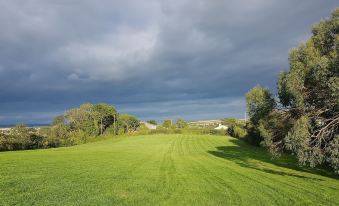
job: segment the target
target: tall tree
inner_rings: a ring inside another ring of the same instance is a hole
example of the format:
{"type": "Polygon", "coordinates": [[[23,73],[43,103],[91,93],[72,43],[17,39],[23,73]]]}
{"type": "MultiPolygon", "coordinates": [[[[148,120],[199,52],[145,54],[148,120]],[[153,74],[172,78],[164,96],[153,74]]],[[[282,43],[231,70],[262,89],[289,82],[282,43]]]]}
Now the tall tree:
{"type": "Polygon", "coordinates": [[[262,140],[263,140],[263,135],[260,133],[264,133],[260,129],[266,121],[268,115],[272,112],[276,105],[275,101],[272,94],[269,90],[268,88],[263,88],[259,86],[257,86],[253,88],[246,94],[246,98],[247,110],[250,117],[250,123],[251,124],[247,125],[249,132],[249,136],[248,134],[247,141],[252,144],[259,146],[262,140]]]}
{"type": "Polygon", "coordinates": [[[258,124],[260,119],[261,119],[267,115],[274,109],[276,104],[272,94],[268,88],[263,88],[259,86],[257,86],[253,88],[246,94],[247,110],[249,114],[251,121],[256,125],[258,124]]]}
{"type": "Polygon", "coordinates": [[[280,77],[278,85],[279,91],[279,97],[283,106],[287,108],[294,121],[294,123],[286,138],[285,143],[286,148],[296,153],[300,162],[305,163],[309,163],[313,166],[327,162],[332,165],[333,168],[339,172],[339,149],[338,145],[339,139],[338,133],[339,127],[339,46],[339,9],[336,9],[330,18],[322,21],[313,27],[312,32],[312,36],[306,43],[291,51],[289,59],[290,65],[289,71],[282,73],[280,77]]]}
{"type": "Polygon", "coordinates": [[[107,104],[101,103],[94,105],[94,114],[98,120],[99,121],[100,129],[100,134],[103,135],[104,130],[110,126],[110,125],[114,124],[116,120],[115,118],[117,113],[116,109],[112,106],[107,104]]]}
{"type": "Polygon", "coordinates": [[[253,127],[262,140],[262,145],[267,146],[272,153],[284,150],[288,150],[297,155],[298,160],[304,164],[308,163],[310,166],[314,166],[326,163],[332,166],[335,171],[339,173],[339,55],[339,8],[332,13],[330,18],[322,21],[313,27],[312,32],[312,36],[307,42],[292,50],[289,56],[289,70],[285,72],[281,73],[278,83],[278,92],[279,100],[278,104],[273,104],[271,96],[268,91],[257,87],[251,90],[246,96],[248,109],[253,127]]]}

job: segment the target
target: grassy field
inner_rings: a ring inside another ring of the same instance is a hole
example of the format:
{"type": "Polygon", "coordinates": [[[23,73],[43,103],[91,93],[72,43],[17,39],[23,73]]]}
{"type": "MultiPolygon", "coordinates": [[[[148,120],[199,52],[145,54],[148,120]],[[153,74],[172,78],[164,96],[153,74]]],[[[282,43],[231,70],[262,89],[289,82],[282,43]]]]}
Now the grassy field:
{"type": "Polygon", "coordinates": [[[153,135],[118,138],[106,140],[73,147],[43,150],[10,152],[0,153],[0,205],[339,205],[339,180],[321,171],[302,169],[296,166],[293,159],[287,157],[277,160],[272,160],[263,150],[249,146],[236,139],[221,136],[197,135],[153,135]]]}

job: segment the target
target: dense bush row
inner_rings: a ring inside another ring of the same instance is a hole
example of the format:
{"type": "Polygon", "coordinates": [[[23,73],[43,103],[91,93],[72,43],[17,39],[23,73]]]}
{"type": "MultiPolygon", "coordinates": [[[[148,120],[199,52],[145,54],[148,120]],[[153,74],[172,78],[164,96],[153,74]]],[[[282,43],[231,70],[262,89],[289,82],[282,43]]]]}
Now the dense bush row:
{"type": "Polygon", "coordinates": [[[58,116],[53,120],[52,124],[48,127],[36,129],[27,127],[24,125],[18,125],[10,130],[9,134],[0,134],[0,151],[5,151],[31,149],[46,148],[66,146],[81,144],[99,136],[105,135],[117,135],[136,131],[140,124],[138,120],[134,116],[126,114],[118,114],[118,113],[113,106],[105,104],[82,104],[79,108],[75,108],[65,112],[65,114],[58,116]]]}
{"type": "Polygon", "coordinates": [[[47,128],[38,129],[30,128],[24,125],[17,125],[16,127],[12,128],[9,134],[0,134],[0,151],[24,150],[44,148],[50,148],[75,145],[85,143],[92,137],[82,131],[70,131],[65,128],[56,128],[59,126],[54,126],[47,128]]]}

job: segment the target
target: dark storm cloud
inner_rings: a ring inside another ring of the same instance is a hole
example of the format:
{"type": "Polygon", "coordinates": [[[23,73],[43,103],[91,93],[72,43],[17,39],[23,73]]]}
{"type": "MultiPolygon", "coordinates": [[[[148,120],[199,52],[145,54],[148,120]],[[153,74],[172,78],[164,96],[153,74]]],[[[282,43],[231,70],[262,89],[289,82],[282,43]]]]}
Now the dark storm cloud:
{"type": "Polygon", "coordinates": [[[338,3],[333,0],[274,1],[270,0],[224,1],[183,0],[145,1],[122,0],[118,1],[61,0],[57,1],[42,0],[12,1],[0,0],[0,124],[22,122],[49,122],[54,115],[85,102],[105,102],[115,104],[121,111],[133,113],[144,119],[152,118],[157,119],[183,117],[189,119],[219,118],[229,116],[242,117],[245,111],[244,94],[247,90],[257,84],[266,85],[273,89],[280,70],[288,68],[288,50],[309,38],[311,25],[328,16],[338,3]]]}

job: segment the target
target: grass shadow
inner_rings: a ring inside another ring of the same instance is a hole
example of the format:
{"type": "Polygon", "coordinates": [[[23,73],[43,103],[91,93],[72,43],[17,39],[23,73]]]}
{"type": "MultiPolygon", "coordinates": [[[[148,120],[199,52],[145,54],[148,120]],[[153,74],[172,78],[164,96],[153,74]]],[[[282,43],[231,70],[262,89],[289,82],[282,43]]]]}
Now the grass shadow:
{"type": "Polygon", "coordinates": [[[262,164],[254,162],[250,160],[257,160],[275,165],[281,167],[309,173],[316,174],[327,177],[338,179],[338,176],[331,172],[330,172],[323,168],[312,168],[299,165],[295,157],[285,154],[278,158],[273,158],[267,151],[262,148],[257,147],[249,145],[241,140],[235,139],[229,140],[235,145],[229,146],[224,146],[216,147],[216,151],[209,151],[207,152],[217,157],[229,160],[236,163],[240,166],[256,170],[271,174],[283,176],[290,176],[300,178],[316,180],[321,180],[321,179],[309,177],[297,174],[290,172],[281,171],[272,169],[262,164]]]}

